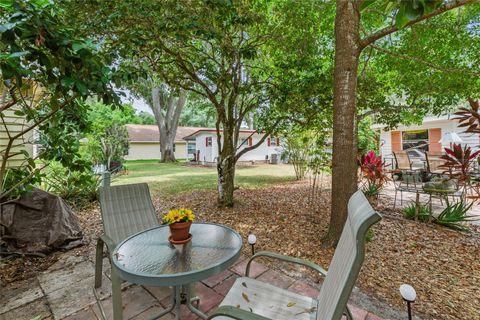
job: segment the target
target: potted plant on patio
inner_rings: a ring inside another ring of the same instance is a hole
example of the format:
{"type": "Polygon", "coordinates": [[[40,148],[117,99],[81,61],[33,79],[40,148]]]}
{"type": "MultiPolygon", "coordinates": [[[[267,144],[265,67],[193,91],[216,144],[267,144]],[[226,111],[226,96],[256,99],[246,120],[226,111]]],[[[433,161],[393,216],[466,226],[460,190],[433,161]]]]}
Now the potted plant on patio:
{"type": "Polygon", "coordinates": [[[195,218],[195,216],[191,210],[184,208],[170,210],[163,218],[164,223],[168,224],[170,228],[171,235],[168,240],[173,244],[183,244],[189,242],[191,239],[191,234],[189,233],[190,227],[192,223],[195,218]]]}

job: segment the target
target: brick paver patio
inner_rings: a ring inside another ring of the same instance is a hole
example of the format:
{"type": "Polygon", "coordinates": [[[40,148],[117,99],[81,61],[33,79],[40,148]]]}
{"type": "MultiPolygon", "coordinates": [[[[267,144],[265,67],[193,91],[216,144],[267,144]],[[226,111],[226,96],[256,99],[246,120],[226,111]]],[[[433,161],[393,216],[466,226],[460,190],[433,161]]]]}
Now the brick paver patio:
{"type": "MultiPolygon", "coordinates": [[[[38,319],[57,319],[74,320],[81,319],[92,320],[102,319],[92,291],[93,285],[94,265],[91,261],[84,258],[66,254],[65,257],[37,276],[28,280],[16,282],[3,287],[0,292],[0,320],[38,319]]],[[[166,308],[170,303],[171,288],[165,287],[146,287],[124,283],[122,292],[124,311],[124,319],[146,319],[166,308]]],[[[228,270],[203,281],[195,284],[195,294],[201,298],[200,309],[207,313],[217,307],[222,300],[237,277],[242,276],[245,270],[246,260],[243,256],[239,261],[228,270]]],[[[259,279],[294,292],[313,297],[317,296],[320,285],[313,283],[307,279],[298,279],[268,268],[263,264],[252,262],[251,275],[259,279]]],[[[112,319],[112,305],[110,293],[109,268],[108,262],[105,258],[104,277],[101,302],[105,310],[108,319],[112,319]]],[[[369,312],[350,304],[355,320],[379,320],[380,318],[369,312]]],[[[182,304],[182,312],[181,319],[191,320],[199,318],[192,314],[182,304]]],[[[174,319],[174,314],[168,314],[160,319],[174,319]]]]}

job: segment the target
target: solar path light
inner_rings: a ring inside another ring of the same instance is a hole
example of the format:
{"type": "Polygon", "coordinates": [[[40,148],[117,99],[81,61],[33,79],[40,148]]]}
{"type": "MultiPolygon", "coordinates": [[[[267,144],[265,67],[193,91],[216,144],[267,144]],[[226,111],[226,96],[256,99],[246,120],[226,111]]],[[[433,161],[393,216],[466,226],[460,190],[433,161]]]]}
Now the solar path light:
{"type": "Polygon", "coordinates": [[[406,284],[402,284],[399,289],[403,300],[407,302],[408,316],[408,320],[412,320],[411,302],[412,303],[414,303],[416,299],[416,292],[414,288],[410,285],[406,284]]]}

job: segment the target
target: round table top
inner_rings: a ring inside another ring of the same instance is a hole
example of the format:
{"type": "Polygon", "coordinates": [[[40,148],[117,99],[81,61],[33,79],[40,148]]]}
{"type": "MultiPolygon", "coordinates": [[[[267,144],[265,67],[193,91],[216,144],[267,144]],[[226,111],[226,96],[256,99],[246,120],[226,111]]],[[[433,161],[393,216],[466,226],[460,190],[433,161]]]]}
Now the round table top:
{"type": "Polygon", "coordinates": [[[112,260],[121,278],[136,284],[158,286],[169,286],[185,284],[203,280],[224,270],[233,264],[239,257],[242,246],[242,238],[236,231],[222,225],[207,223],[192,223],[190,231],[193,240],[184,245],[172,245],[169,241],[170,231],[168,226],[157,227],[143,231],[131,236],[120,243],[115,249],[112,256],[112,260]]]}

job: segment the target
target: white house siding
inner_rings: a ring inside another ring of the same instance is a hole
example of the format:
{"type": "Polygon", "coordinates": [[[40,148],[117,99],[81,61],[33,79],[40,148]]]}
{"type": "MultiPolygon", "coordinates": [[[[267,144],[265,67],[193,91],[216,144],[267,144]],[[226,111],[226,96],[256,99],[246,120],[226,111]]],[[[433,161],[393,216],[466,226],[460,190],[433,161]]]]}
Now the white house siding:
{"type": "MultiPolygon", "coordinates": [[[[380,152],[382,156],[387,157],[393,156],[392,152],[392,148],[391,133],[393,131],[403,131],[431,129],[440,128],[442,135],[446,132],[456,132],[463,141],[461,144],[470,146],[474,149],[478,149],[480,143],[480,139],[478,134],[469,134],[463,133],[463,129],[458,127],[458,122],[454,120],[442,119],[436,120],[431,118],[426,120],[423,124],[419,125],[404,126],[400,126],[395,129],[391,131],[387,131],[380,127],[380,152]]],[[[442,149],[446,147],[450,147],[450,144],[443,142],[442,145],[442,149]]]]}
{"type": "MultiPolygon", "coordinates": [[[[198,132],[195,136],[197,155],[199,151],[199,161],[203,163],[211,163],[215,162],[218,155],[218,148],[216,132],[206,131],[204,132],[198,132]],[[212,146],[206,146],[206,138],[212,137],[212,146]]],[[[281,140],[280,142],[280,146],[268,146],[267,138],[260,146],[246,153],[240,157],[239,161],[265,161],[268,155],[268,159],[270,159],[272,154],[279,154],[281,151],[281,140]]],[[[260,134],[252,134],[252,145],[254,145],[264,136],[260,134]]],[[[240,133],[240,139],[250,137],[251,133],[240,133]]],[[[240,147],[242,149],[248,147],[248,143],[246,143],[240,147]]]]}
{"type": "MultiPolygon", "coordinates": [[[[131,141],[129,144],[129,150],[128,154],[124,158],[127,160],[148,160],[161,159],[160,146],[158,142],[135,142],[131,141]]],[[[178,159],[183,159],[187,158],[187,147],[186,142],[183,141],[179,142],[175,142],[175,157],[178,159]]]]}
{"type": "Polygon", "coordinates": [[[204,162],[202,163],[214,162],[214,154],[218,154],[217,149],[216,134],[209,132],[201,132],[197,134],[195,141],[196,141],[196,154],[198,158],[197,161],[204,162]],[[212,137],[212,146],[206,146],[206,138],[212,137]],[[213,152],[213,148],[215,148],[215,152],[213,152]]]}

